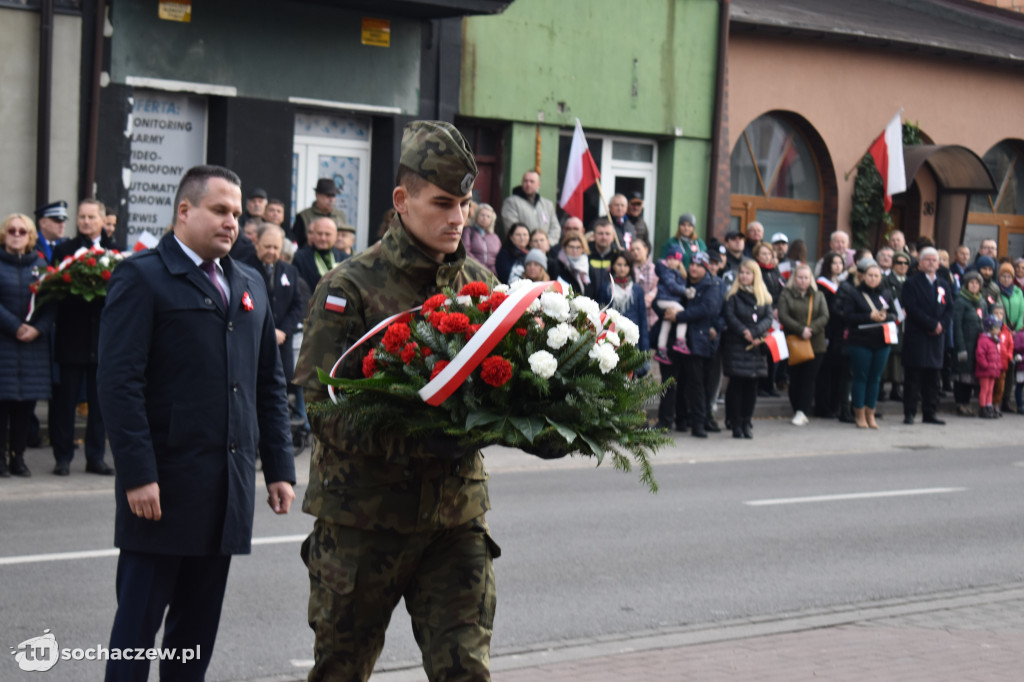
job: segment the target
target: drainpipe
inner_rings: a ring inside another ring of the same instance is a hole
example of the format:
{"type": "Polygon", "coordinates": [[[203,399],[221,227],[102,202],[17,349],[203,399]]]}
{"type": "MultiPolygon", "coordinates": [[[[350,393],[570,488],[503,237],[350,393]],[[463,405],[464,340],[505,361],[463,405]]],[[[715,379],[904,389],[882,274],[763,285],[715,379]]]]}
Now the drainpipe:
{"type": "Polygon", "coordinates": [[[36,197],[36,205],[43,205],[49,201],[50,152],[52,64],[54,17],[54,0],[43,0],[40,4],[40,40],[37,115],[36,197]]]}
{"type": "Polygon", "coordinates": [[[720,149],[722,133],[722,123],[724,103],[725,76],[727,63],[727,46],[729,31],[729,0],[720,0],[718,47],[716,65],[716,73],[715,92],[713,110],[713,123],[711,137],[711,164],[708,194],[708,215],[705,233],[706,238],[713,236],[717,216],[718,186],[718,168],[720,161],[720,149]]]}
{"type": "Polygon", "coordinates": [[[105,0],[96,0],[94,20],[94,48],[91,83],[91,98],[88,125],[88,134],[86,150],[86,160],[85,195],[90,198],[95,198],[96,163],[98,150],[98,137],[100,101],[100,81],[102,70],[103,48],[104,40],[105,0]]]}

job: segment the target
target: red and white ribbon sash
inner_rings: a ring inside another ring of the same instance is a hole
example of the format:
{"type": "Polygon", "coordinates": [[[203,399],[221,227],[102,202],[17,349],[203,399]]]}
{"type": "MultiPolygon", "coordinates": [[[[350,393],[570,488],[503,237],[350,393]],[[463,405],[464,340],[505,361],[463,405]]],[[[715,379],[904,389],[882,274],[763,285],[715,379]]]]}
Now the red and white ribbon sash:
{"type": "MultiPolygon", "coordinates": [[[[415,313],[421,310],[423,306],[417,306],[413,308],[391,316],[385,319],[376,325],[362,336],[359,340],[350,346],[339,358],[330,371],[330,376],[335,378],[335,374],[347,356],[360,346],[365,342],[384,329],[395,320],[407,314],[415,313]]],[[[333,386],[328,386],[328,392],[332,401],[338,403],[333,386]]]]}
{"type": "Polygon", "coordinates": [[[556,282],[540,282],[529,286],[520,288],[510,294],[472,337],[466,345],[438,375],[419,391],[421,398],[429,405],[438,406],[460,387],[468,377],[493,349],[511,330],[532,302],[546,290],[552,287],[561,293],[561,285],[556,282]]]}
{"type": "MultiPolygon", "coordinates": [[[[541,282],[529,287],[522,287],[508,296],[444,370],[418,392],[424,401],[433,406],[438,406],[452,394],[479,365],[488,354],[512,328],[529,305],[546,290],[553,287],[561,293],[562,287],[557,283],[541,282]]],[[[377,324],[346,350],[331,369],[330,376],[333,377],[348,355],[393,322],[407,314],[413,314],[421,310],[423,306],[418,306],[389,317],[377,324]]],[[[334,386],[327,386],[331,401],[337,402],[334,386]]]]}
{"type": "Polygon", "coordinates": [[[839,287],[826,278],[822,276],[817,279],[816,281],[818,285],[827,289],[834,295],[837,291],[839,287]]]}

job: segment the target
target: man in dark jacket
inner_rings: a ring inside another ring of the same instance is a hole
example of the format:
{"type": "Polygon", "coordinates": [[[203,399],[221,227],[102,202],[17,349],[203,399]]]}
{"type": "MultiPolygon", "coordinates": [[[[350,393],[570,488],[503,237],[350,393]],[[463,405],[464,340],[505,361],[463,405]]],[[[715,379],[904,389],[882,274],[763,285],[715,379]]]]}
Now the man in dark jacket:
{"type": "Polygon", "coordinates": [[[929,246],[920,252],[918,264],[918,272],[905,281],[902,292],[903,303],[906,313],[903,360],[905,373],[904,394],[904,423],[913,425],[919,397],[921,401],[924,423],[941,424],[946,423],[937,417],[938,395],[940,388],[940,376],[945,348],[945,329],[949,326],[952,315],[953,293],[950,285],[937,276],[939,265],[938,252],[929,246]]]}
{"type": "MultiPolygon", "coordinates": [[[[160,679],[203,679],[214,645],[231,555],[250,553],[255,497],[255,459],[259,451],[270,504],[275,513],[286,514],[293,499],[294,470],[284,379],[269,302],[263,281],[253,269],[233,262],[228,253],[238,233],[237,217],[241,211],[240,179],[230,170],[215,166],[190,168],[177,190],[174,229],[155,248],[122,262],[112,277],[102,321],[99,372],[100,398],[107,415],[111,448],[117,465],[115,543],[120,549],[116,581],[118,602],[109,649],[151,648],[166,611],[162,646],[199,654],[192,660],[160,660],[160,679]]],[[[147,679],[149,661],[109,659],[106,680],[147,679]]]]}
{"type": "Polygon", "coordinates": [[[292,262],[308,285],[310,292],[314,291],[321,278],[348,257],[335,247],[338,229],[337,224],[331,217],[321,217],[313,220],[309,227],[309,243],[297,250],[292,262]]]}
{"type": "Polygon", "coordinates": [[[276,339],[280,352],[286,381],[291,381],[294,368],[294,354],[292,348],[292,338],[304,319],[306,310],[306,298],[300,286],[300,274],[294,266],[280,260],[284,237],[283,229],[265,222],[259,231],[256,248],[260,263],[260,270],[266,285],[274,321],[276,339]]]}
{"type": "Polygon", "coordinates": [[[693,293],[684,310],[673,313],[666,311],[666,318],[673,316],[676,323],[682,322],[687,323],[687,343],[690,353],[682,356],[683,370],[691,436],[706,439],[708,427],[718,430],[708,412],[710,394],[715,384],[713,374],[715,367],[714,358],[718,347],[717,330],[723,302],[722,286],[719,280],[707,272],[708,255],[702,251],[693,255],[689,272],[689,280],[693,293]]]}
{"type": "MultiPolygon", "coordinates": [[[[60,476],[68,476],[74,453],[74,433],[75,413],[83,380],[85,382],[88,412],[85,440],[86,472],[103,475],[111,475],[115,472],[104,460],[106,443],[104,424],[96,390],[96,379],[100,317],[104,304],[104,298],[100,296],[88,302],[79,296],[71,296],[58,303],[54,347],[55,359],[59,366],[59,378],[54,388],[49,425],[55,465],[53,473],[60,476]]],[[[81,248],[89,249],[95,246],[105,249],[113,248],[113,243],[102,233],[105,205],[93,199],[85,199],[79,204],[77,218],[78,235],[73,239],[58,244],[53,251],[55,266],[81,248]]]]}

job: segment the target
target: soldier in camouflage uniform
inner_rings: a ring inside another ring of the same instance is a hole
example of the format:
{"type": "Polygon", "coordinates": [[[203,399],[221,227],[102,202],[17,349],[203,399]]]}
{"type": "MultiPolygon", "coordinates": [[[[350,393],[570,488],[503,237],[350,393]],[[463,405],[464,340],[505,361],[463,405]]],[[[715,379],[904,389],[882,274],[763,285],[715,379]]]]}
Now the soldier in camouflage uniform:
{"type": "MultiPolygon", "coordinates": [[[[317,517],[312,535],[302,544],[302,557],[310,572],[309,622],[316,634],[315,663],[308,680],[367,680],[381,650],[390,615],[400,599],[404,597],[429,680],[489,680],[489,648],[496,600],[492,562],[501,552],[491,538],[483,515],[490,507],[482,456],[478,450],[467,450],[446,439],[408,439],[399,433],[365,433],[348,431],[342,417],[309,414],[315,437],[304,511],[317,517]]],[[[327,392],[317,379],[316,368],[330,369],[345,350],[372,327],[391,315],[415,307],[447,285],[457,290],[470,281],[496,282],[485,268],[467,256],[461,240],[463,218],[460,207],[468,201],[478,168],[463,135],[447,122],[415,121],[405,127],[394,203],[397,213],[382,241],[338,266],[324,277],[314,292],[294,382],[303,386],[311,402],[327,399],[327,392]]],[[[361,359],[379,339],[375,338],[351,354],[339,371],[342,376],[361,377],[361,359]]]]}

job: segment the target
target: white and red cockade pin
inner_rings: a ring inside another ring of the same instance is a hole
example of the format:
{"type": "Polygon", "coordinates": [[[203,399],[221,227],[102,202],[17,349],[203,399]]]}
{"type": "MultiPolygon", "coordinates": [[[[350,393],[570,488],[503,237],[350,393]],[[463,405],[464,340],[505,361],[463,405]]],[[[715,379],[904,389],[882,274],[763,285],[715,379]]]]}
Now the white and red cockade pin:
{"type": "Polygon", "coordinates": [[[255,308],[251,297],[248,291],[244,292],[241,300],[242,308],[246,311],[251,311],[255,308]]]}

